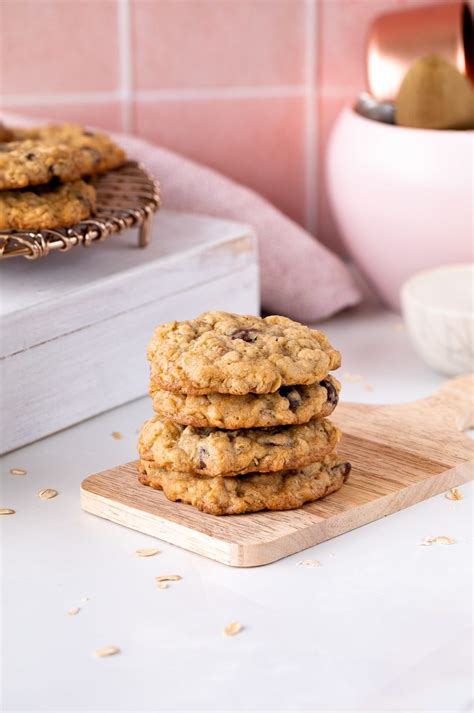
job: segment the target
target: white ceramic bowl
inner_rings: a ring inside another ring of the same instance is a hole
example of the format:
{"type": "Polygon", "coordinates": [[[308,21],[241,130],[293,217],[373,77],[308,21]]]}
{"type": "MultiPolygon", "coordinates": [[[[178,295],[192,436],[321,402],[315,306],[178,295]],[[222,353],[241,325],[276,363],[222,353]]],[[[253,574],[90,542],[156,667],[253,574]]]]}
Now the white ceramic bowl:
{"type": "Polygon", "coordinates": [[[421,358],[435,370],[448,375],[459,375],[474,372],[474,264],[466,264],[450,265],[416,274],[405,283],[401,290],[401,301],[404,318],[415,349],[421,358]]]}
{"type": "Polygon", "coordinates": [[[390,125],[364,118],[348,108],[342,112],[333,129],[327,157],[328,188],[334,213],[347,248],[356,263],[386,303],[399,310],[399,292],[402,284],[419,271],[472,260],[473,202],[473,173],[474,131],[444,131],[416,129],[390,125]]]}

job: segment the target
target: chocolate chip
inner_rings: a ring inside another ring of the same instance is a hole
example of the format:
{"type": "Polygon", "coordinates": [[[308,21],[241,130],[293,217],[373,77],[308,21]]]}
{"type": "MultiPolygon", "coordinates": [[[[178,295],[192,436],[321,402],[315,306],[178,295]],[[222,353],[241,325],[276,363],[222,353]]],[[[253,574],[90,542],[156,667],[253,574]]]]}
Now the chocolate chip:
{"type": "Polygon", "coordinates": [[[351,471],[351,465],[349,462],[345,462],[337,465],[332,470],[333,473],[342,475],[343,477],[344,482],[346,482],[348,478],[351,471]]]}
{"type": "Polygon", "coordinates": [[[292,412],[295,412],[302,402],[302,398],[300,394],[295,387],[291,386],[284,386],[279,389],[280,395],[289,400],[289,407],[292,412]]]}
{"type": "Polygon", "coordinates": [[[34,160],[36,157],[34,153],[30,152],[26,154],[25,157],[28,160],[34,160]]]}
{"type": "Polygon", "coordinates": [[[327,394],[327,401],[331,406],[336,406],[338,402],[338,393],[336,389],[331,382],[327,380],[320,381],[320,385],[326,388],[327,394]]]}
{"type": "Polygon", "coordinates": [[[273,435],[282,431],[285,428],[282,426],[271,426],[267,427],[262,427],[258,429],[259,431],[273,435]]]}
{"type": "Polygon", "coordinates": [[[208,454],[208,453],[207,449],[202,446],[200,446],[198,450],[199,462],[199,469],[202,470],[206,468],[205,458],[208,454]]]}
{"type": "Polygon", "coordinates": [[[257,338],[256,334],[260,330],[252,329],[240,329],[231,333],[230,336],[233,339],[240,339],[246,342],[251,343],[255,342],[257,338]]]}
{"type": "Polygon", "coordinates": [[[206,437],[212,433],[215,429],[212,427],[199,427],[201,428],[196,428],[195,430],[200,436],[204,436],[206,437]]]}

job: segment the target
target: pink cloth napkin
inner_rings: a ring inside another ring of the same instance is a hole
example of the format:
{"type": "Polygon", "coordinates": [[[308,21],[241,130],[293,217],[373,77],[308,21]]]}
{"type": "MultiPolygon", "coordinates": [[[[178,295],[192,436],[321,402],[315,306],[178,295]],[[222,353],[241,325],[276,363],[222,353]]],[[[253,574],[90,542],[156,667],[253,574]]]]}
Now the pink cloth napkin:
{"type": "MultiPolygon", "coordinates": [[[[327,317],[344,308],[357,304],[362,298],[345,263],[266,200],[251,190],[208,168],[170,151],[129,135],[117,134],[113,137],[124,147],[130,158],[143,162],[149,171],[157,177],[162,186],[163,206],[170,209],[231,219],[252,225],[258,235],[261,273],[262,305],[266,312],[284,314],[299,321],[311,323],[327,317]]],[[[16,116],[4,115],[3,120],[7,125],[39,123],[16,116]]]]}

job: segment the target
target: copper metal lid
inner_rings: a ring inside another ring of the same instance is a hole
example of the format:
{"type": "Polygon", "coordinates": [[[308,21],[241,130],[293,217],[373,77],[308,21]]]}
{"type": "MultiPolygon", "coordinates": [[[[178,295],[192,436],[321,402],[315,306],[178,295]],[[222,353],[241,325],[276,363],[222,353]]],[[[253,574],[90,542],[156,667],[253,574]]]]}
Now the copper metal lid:
{"type": "Polygon", "coordinates": [[[413,61],[423,55],[436,53],[457,67],[460,72],[474,81],[474,53],[472,15],[468,6],[465,2],[450,2],[441,4],[414,8],[385,14],[375,19],[369,31],[366,49],[366,66],[368,87],[375,98],[381,101],[393,101],[397,95],[400,84],[413,61]]]}

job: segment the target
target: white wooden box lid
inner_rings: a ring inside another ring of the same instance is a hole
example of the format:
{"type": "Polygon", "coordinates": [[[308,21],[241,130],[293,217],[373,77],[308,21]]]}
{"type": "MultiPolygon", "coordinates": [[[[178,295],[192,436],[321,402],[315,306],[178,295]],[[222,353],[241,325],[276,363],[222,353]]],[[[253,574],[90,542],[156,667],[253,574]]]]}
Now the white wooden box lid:
{"type": "Polygon", "coordinates": [[[97,323],[140,305],[180,292],[200,283],[210,281],[256,261],[256,238],[252,228],[244,224],[198,215],[162,210],[154,218],[151,243],[146,249],[138,249],[136,231],[129,231],[112,237],[104,245],[73,249],[68,254],[52,253],[47,257],[36,261],[13,259],[0,265],[0,316],[3,336],[0,341],[0,357],[7,356],[54,338],[97,323]]]}

